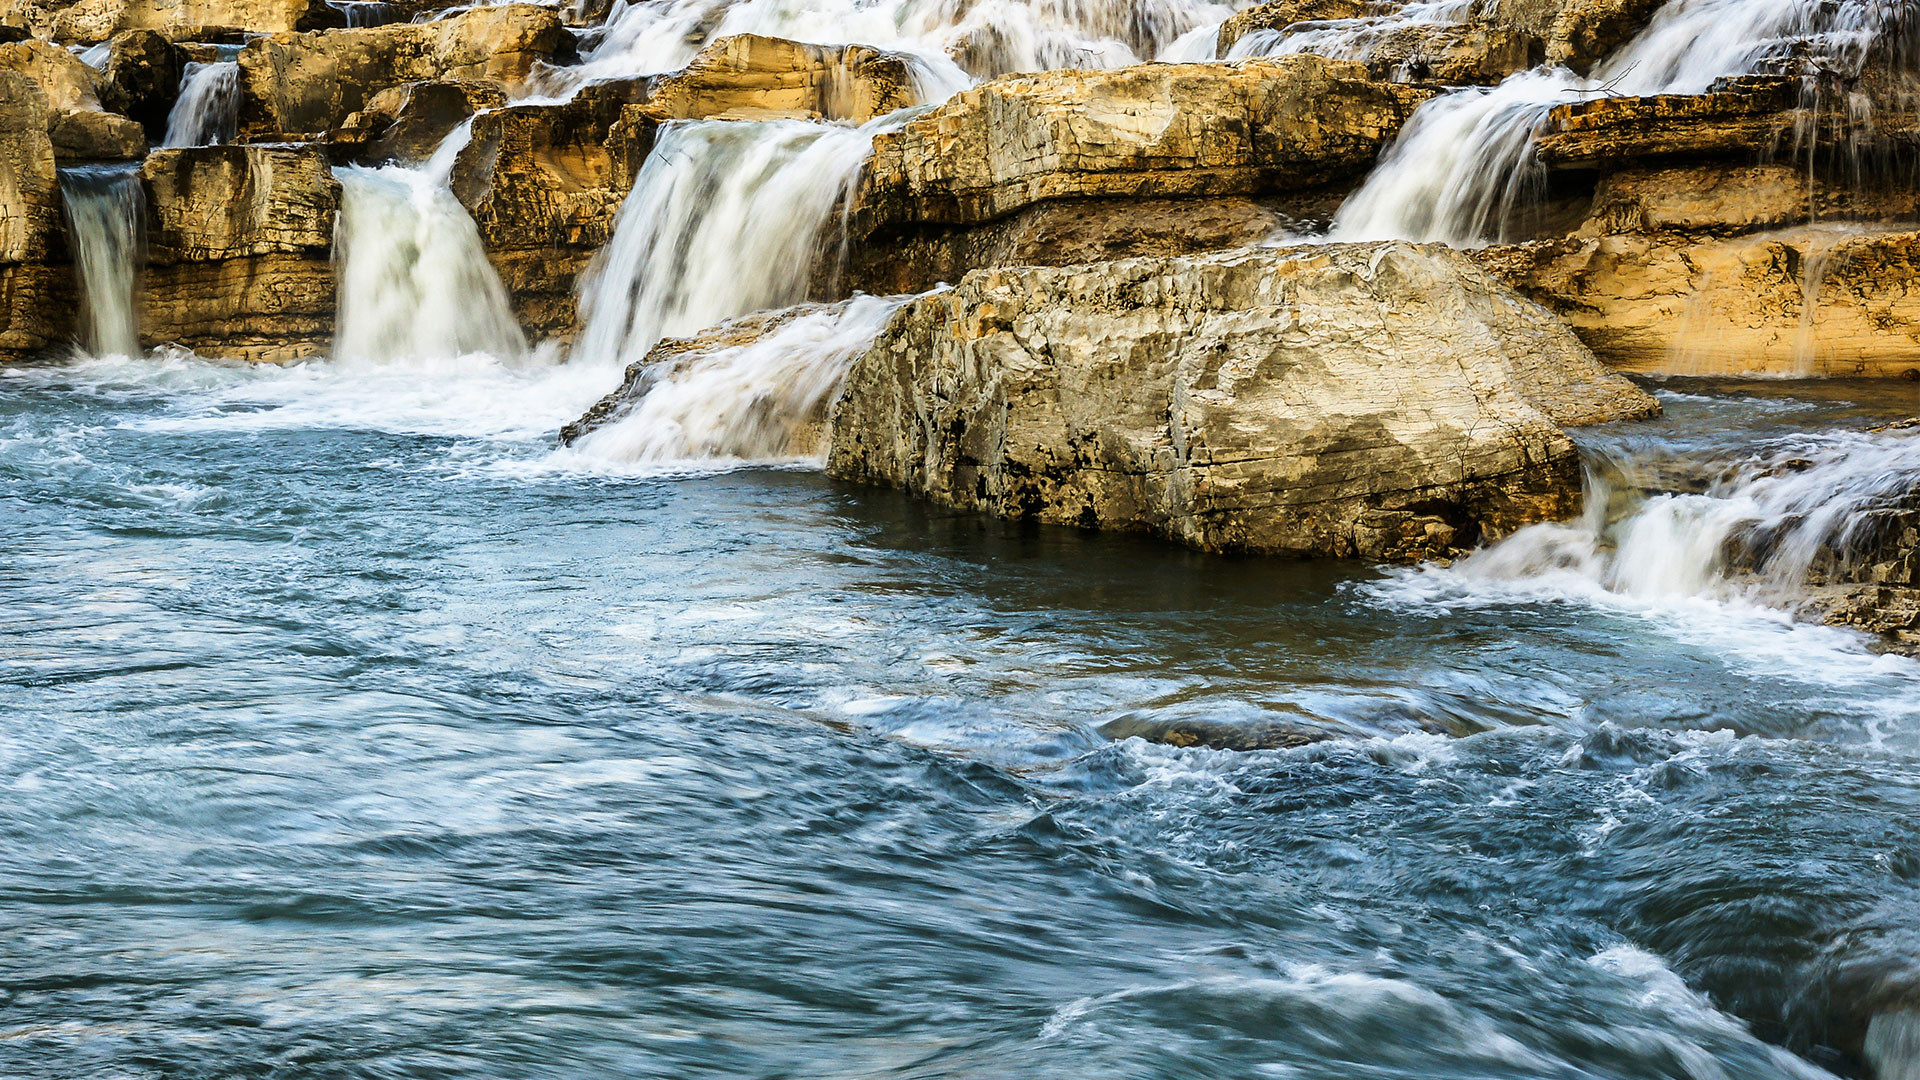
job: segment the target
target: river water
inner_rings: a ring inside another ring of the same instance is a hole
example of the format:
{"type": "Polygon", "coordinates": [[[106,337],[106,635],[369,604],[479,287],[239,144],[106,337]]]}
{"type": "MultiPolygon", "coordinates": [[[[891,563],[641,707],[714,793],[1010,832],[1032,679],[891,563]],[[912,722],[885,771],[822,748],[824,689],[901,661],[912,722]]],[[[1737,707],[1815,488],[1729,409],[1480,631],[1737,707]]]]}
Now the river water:
{"type": "MultiPolygon", "coordinates": [[[[1454,569],[1401,570],[1210,557],[1142,538],[1000,523],[830,481],[808,467],[633,466],[553,449],[551,432],[607,388],[609,371],[479,359],[255,369],[158,356],[62,363],[0,372],[0,689],[8,722],[0,730],[0,1073],[12,1077],[1804,1077],[1851,1071],[1868,1022],[1896,1046],[1920,993],[1920,665],[1733,595],[1627,593],[1454,569]],[[1316,745],[1238,753],[1115,737],[1184,723],[1334,734],[1316,745]]],[[[1725,461],[1846,434],[1917,405],[1909,384],[1673,382],[1662,385],[1668,418],[1585,434],[1598,457],[1646,450],[1725,461]]]]}

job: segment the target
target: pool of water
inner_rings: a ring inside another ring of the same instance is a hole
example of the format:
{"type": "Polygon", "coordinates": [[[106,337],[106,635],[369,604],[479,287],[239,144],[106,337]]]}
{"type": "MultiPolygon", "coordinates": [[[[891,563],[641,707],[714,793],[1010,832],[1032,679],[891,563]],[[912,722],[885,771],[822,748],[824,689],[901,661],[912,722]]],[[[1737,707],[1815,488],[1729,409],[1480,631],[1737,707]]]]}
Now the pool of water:
{"type": "MultiPolygon", "coordinates": [[[[469,363],[400,370],[321,365],[266,371],[157,357],[13,369],[0,384],[0,1074],[22,1077],[1758,1077],[1856,1074],[1872,1022],[1885,1040],[1920,999],[1920,662],[1874,653],[1865,639],[1742,602],[1481,587],[1448,571],[1205,557],[1149,539],[1002,523],[834,482],[804,467],[608,468],[552,448],[552,432],[610,385],[607,373],[469,363]],[[1293,749],[1232,752],[1112,736],[1186,722],[1290,729],[1333,738],[1293,749]]],[[[1661,386],[1669,417],[1582,435],[1603,452],[1727,458],[1919,411],[1907,385],[1673,382],[1661,386]]]]}

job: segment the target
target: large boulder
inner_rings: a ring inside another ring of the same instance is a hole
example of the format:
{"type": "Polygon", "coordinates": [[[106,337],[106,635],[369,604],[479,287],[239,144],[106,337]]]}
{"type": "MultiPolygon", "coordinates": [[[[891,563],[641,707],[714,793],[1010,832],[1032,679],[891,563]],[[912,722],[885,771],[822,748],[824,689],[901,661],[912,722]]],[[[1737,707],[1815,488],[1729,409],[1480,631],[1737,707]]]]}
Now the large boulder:
{"type": "Polygon", "coordinates": [[[147,147],[146,130],[129,118],[104,111],[100,99],[101,80],[99,74],[68,50],[38,39],[0,46],[0,70],[19,72],[37,83],[48,101],[47,123],[57,155],[64,159],[123,160],[142,157],[147,147]]]}
{"type": "Polygon", "coordinates": [[[183,50],[158,31],[137,29],[116,34],[110,44],[108,61],[101,71],[98,95],[102,106],[112,112],[121,114],[141,124],[152,142],[160,142],[166,134],[170,110],[178,95],[187,58],[183,50]]]}
{"type": "Polygon", "coordinates": [[[323,352],[332,336],[336,281],[330,256],[341,193],[323,150],[315,147],[226,146],[157,149],[140,169],[148,208],[148,261],[141,326],[148,343],[178,343],[204,355],[268,361],[294,360],[323,352]]]}
{"type": "Polygon", "coordinates": [[[451,78],[491,78],[513,89],[524,83],[537,63],[549,61],[571,41],[553,9],[526,4],[480,7],[436,22],[305,33],[282,33],[253,39],[239,52],[241,134],[259,138],[318,138],[367,105],[380,91],[410,82],[451,78]]]}
{"type": "Polygon", "coordinates": [[[58,313],[72,308],[56,300],[65,280],[65,272],[48,265],[49,254],[59,242],[61,205],[54,153],[48,130],[51,108],[37,81],[20,72],[0,70],[0,361],[14,359],[47,345],[68,329],[58,313]]]}
{"type": "Polygon", "coordinates": [[[683,70],[650,80],[645,99],[651,113],[660,119],[757,118],[769,116],[816,117],[860,123],[917,103],[912,72],[905,57],[859,45],[814,45],[758,35],[738,35],[721,39],[704,48],[683,70]]]}
{"type": "Polygon", "coordinates": [[[1496,27],[1532,34],[1545,42],[1545,60],[1585,73],[1643,30],[1666,0],[1476,0],[1472,18],[1496,27]]]}
{"type": "Polygon", "coordinates": [[[1237,252],[1070,267],[990,269],[906,305],[852,368],[833,416],[829,472],[837,477],[903,487],[944,504],[1069,525],[1154,532],[1202,549],[1403,560],[1450,556],[1526,523],[1574,514],[1582,499],[1580,458],[1561,426],[1656,414],[1653,398],[1606,370],[1548,312],[1504,289],[1456,250],[1388,243],[1237,252]]]}

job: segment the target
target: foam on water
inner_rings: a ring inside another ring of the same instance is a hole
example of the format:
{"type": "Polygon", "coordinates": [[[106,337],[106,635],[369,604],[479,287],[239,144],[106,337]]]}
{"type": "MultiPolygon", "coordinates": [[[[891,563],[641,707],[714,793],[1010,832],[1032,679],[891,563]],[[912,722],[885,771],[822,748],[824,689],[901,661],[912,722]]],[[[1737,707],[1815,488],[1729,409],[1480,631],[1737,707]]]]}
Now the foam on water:
{"type": "Polygon", "coordinates": [[[185,65],[178,98],[169,114],[167,130],[161,145],[165,147],[188,147],[231,142],[235,133],[239,100],[238,62],[227,60],[211,62],[190,62],[185,65]]]}

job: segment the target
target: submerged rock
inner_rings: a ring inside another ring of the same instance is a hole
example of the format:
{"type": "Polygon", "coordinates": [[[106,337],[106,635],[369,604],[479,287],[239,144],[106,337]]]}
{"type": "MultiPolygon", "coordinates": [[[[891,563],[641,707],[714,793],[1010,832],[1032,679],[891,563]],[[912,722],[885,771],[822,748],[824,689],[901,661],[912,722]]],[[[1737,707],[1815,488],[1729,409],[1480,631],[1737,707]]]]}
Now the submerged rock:
{"type": "Polygon", "coordinates": [[[1657,413],[1654,399],[1603,368],[1548,312],[1503,289],[1465,256],[1447,249],[1387,243],[975,272],[955,288],[908,303],[852,369],[833,417],[830,474],[905,488],[944,504],[1063,524],[1154,532],[1205,550],[1406,560],[1451,556],[1526,523],[1572,515],[1580,506],[1581,468],[1573,444],[1560,427],[1657,413]]]}

